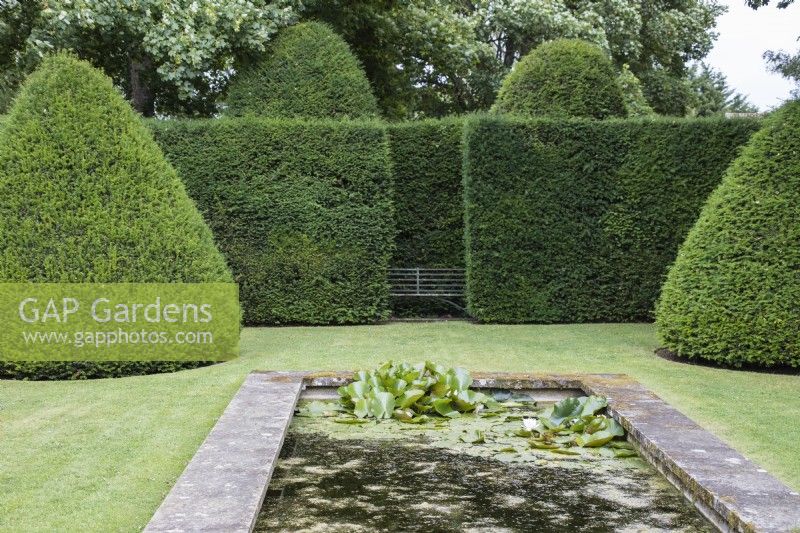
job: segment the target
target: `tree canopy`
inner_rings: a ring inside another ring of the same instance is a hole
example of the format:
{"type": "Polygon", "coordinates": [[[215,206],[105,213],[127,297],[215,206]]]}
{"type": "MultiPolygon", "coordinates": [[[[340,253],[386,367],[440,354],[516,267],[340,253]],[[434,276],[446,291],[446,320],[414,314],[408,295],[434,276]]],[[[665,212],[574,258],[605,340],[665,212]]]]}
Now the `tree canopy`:
{"type": "Polygon", "coordinates": [[[550,0],[533,2],[525,0],[334,0],[141,0],[133,3],[120,0],[8,0],[0,4],[0,110],[4,85],[9,93],[21,77],[17,72],[29,72],[46,52],[67,48],[105,70],[143,113],[212,115],[232,73],[262,54],[277,30],[299,19],[327,22],[348,42],[364,67],[384,117],[391,119],[417,118],[489,109],[504,78],[516,61],[542,43],[561,38],[580,38],[604,48],[619,72],[626,63],[631,73],[644,84],[646,97],[658,91],[647,91],[646,76],[656,70],[673,80],[686,81],[688,63],[703,59],[713,46],[715,20],[726,9],[716,0],[645,0],[633,3],[624,0],[584,1],[550,0]]]}
{"type": "Polygon", "coordinates": [[[503,79],[516,61],[541,43],[560,38],[578,38],[595,43],[609,53],[616,68],[627,64],[637,78],[657,67],[677,80],[685,78],[687,62],[704,58],[713,46],[715,20],[726,9],[715,0],[690,0],[679,2],[610,0],[603,2],[570,2],[563,0],[536,2],[517,0],[480,0],[467,3],[455,0],[310,0],[303,16],[328,21],[349,42],[365,66],[385,116],[392,118],[445,115],[489,108],[503,79]]]}
{"type": "Polygon", "coordinates": [[[242,57],[263,52],[267,43],[279,29],[293,22],[297,16],[291,0],[250,0],[246,2],[233,2],[229,0],[141,0],[134,2],[119,0],[47,0],[9,0],[0,6],[0,61],[12,58],[15,66],[26,71],[31,71],[45,54],[58,50],[71,50],[104,70],[123,89],[138,111],[152,116],[157,106],[167,111],[199,112],[206,114],[213,111],[216,97],[223,88],[231,70],[242,57]]]}

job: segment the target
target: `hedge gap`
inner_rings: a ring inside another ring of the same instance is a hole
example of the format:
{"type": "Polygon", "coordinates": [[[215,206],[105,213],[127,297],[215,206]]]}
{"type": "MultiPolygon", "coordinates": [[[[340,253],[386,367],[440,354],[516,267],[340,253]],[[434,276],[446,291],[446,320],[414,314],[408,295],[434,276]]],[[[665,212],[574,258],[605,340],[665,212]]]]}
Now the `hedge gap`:
{"type": "MultiPolygon", "coordinates": [[[[397,267],[464,268],[462,162],[463,119],[426,120],[393,124],[388,127],[389,141],[394,173],[394,196],[397,226],[396,247],[391,265],[397,267]]],[[[393,313],[400,316],[437,316],[458,313],[456,309],[438,300],[414,298],[392,298],[393,313]]]]}

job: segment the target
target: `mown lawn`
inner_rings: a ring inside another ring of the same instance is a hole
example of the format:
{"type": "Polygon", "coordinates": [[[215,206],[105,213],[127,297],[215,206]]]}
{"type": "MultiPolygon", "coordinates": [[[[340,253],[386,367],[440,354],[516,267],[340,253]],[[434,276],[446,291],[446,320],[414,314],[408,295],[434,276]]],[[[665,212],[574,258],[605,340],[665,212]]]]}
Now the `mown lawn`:
{"type": "Polygon", "coordinates": [[[352,369],[372,365],[388,358],[414,360],[431,359],[476,370],[571,372],[619,372],[631,375],[796,489],[800,489],[800,377],[727,371],[667,362],[652,354],[658,344],[651,324],[614,324],[527,326],[491,326],[453,322],[332,328],[257,328],[243,331],[242,356],[236,361],[176,374],[79,382],[0,382],[0,531],[137,531],[144,526],[249,371],[253,369],[352,369]]]}

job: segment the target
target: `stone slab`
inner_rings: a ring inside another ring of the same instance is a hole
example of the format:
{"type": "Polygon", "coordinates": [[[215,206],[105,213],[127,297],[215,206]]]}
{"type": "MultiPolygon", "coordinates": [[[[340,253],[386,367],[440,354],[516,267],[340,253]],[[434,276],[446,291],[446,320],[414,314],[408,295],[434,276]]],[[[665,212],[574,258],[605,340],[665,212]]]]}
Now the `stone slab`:
{"type": "Polygon", "coordinates": [[[302,386],[302,381],[278,382],[263,374],[250,374],[247,378],[147,526],[145,532],[219,532],[234,533],[251,531],[263,500],[302,386]]]}

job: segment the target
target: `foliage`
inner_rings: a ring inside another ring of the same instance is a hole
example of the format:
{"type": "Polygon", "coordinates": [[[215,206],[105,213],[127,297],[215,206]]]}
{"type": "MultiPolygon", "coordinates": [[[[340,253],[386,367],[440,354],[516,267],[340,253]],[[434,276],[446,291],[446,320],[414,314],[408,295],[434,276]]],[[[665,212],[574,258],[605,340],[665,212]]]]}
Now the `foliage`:
{"type": "Polygon", "coordinates": [[[654,111],[660,115],[682,117],[689,113],[692,97],[692,92],[686,77],[678,76],[661,68],[657,68],[640,74],[639,78],[642,84],[645,97],[654,111]]]}
{"type": "Polygon", "coordinates": [[[737,366],[752,364],[767,366],[783,365],[800,366],[800,317],[797,307],[800,296],[800,279],[797,274],[800,263],[800,213],[797,208],[800,198],[800,101],[786,105],[767,119],[763,129],[753,137],[742,154],[730,167],[721,184],[709,198],[670,270],[659,300],[656,313],[658,330],[665,345],[679,356],[737,366]]]}
{"type": "MultiPolygon", "coordinates": [[[[0,282],[196,282],[233,281],[224,260],[217,250],[211,234],[176,175],[141,122],[101,72],[67,54],[47,58],[25,84],[0,133],[0,235],[0,282]]],[[[0,376],[30,379],[56,379],[135,374],[184,368],[178,363],[21,363],[3,363],[0,376]]]]}
{"type": "Polygon", "coordinates": [[[227,97],[227,113],[231,115],[255,115],[278,118],[368,118],[377,116],[377,104],[362,68],[345,41],[325,24],[309,22],[300,24],[284,29],[270,45],[264,57],[249,66],[243,67],[230,84],[227,97]]]}
{"type": "Polygon", "coordinates": [[[769,65],[769,69],[773,72],[780,74],[786,78],[795,82],[795,87],[792,92],[792,97],[796,99],[800,99],[800,51],[793,54],[783,51],[766,51],[763,56],[767,61],[769,65]]]}
{"type": "Polygon", "coordinates": [[[231,118],[215,120],[153,121],[155,137],[180,174],[216,236],[240,286],[240,295],[246,324],[339,324],[367,322],[386,317],[388,302],[387,269],[393,249],[394,229],[390,165],[385,129],[374,122],[296,121],[254,118],[231,118]]]}
{"type": "MultiPolygon", "coordinates": [[[[757,9],[760,7],[769,5],[770,0],[746,0],[747,5],[753,9],[757,9]]],[[[792,4],[795,0],[780,0],[775,4],[779,8],[785,8],[792,4]]]]}
{"type": "MultiPolygon", "coordinates": [[[[397,228],[396,247],[392,262],[395,267],[464,268],[463,224],[462,157],[461,142],[464,121],[460,119],[444,119],[407,122],[391,125],[388,129],[394,176],[394,200],[397,228]]],[[[392,300],[394,314],[422,316],[453,313],[453,307],[431,299],[396,299],[392,300]]]]}
{"type": "MultiPolygon", "coordinates": [[[[523,419],[523,430],[517,433],[518,436],[530,437],[530,446],[539,449],[548,449],[554,452],[568,453],[569,448],[576,446],[594,448],[612,444],[613,438],[624,437],[625,433],[621,425],[612,418],[598,413],[607,407],[607,399],[599,396],[566,397],[535,417],[523,419]]],[[[613,442],[617,449],[628,451],[635,455],[630,446],[622,442],[613,442]]],[[[622,452],[618,456],[630,456],[630,454],[622,452]]]]}
{"type": "Polygon", "coordinates": [[[637,76],[660,65],[679,76],[686,61],[703,59],[713,45],[715,20],[725,9],[716,1],[693,0],[668,4],[650,0],[634,4],[620,0],[590,3],[573,3],[560,0],[533,2],[514,0],[483,0],[467,3],[451,0],[413,0],[408,2],[367,0],[315,0],[309,3],[303,16],[329,22],[351,45],[364,64],[385,115],[390,118],[434,116],[488,109],[503,78],[518,59],[542,43],[559,38],[577,38],[593,42],[609,52],[617,68],[627,63],[637,76]]]}
{"type": "Polygon", "coordinates": [[[71,50],[105,70],[130,97],[136,99],[137,87],[146,91],[136,109],[150,115],[156,99],[160,110],[209,113],[214,107],[214,99],[224,85],[236,60],[261,52],[277,30],[293,21],[295,13],[293,0],[232,2],[225,0],[140,0],[134,3],[115,0],[50,0],[46,2],[27,0],[10,0],[0,9],[4,19],[11,18],[14,23],[0,26],[0,35],[11,35],[13,39],[2,43],[7,47],[0,54],[14,55],[18,67],[28,70],[38,64],[42,55],[57,50],[71,50]]]}
{"type": "Polygon", "coordinates": [[[601,119],[626,115],[625,104],[611,62],[600,48],[585,41],[564,39],[543,44],[522,59],[504,81],[493,108],[495,112],[517,114],[527,116],[581,117],[601,119]]]}
{"type": "Polygon", "coordinates": [[[467,122],[465,137],[465,205],[468,308],[473,316],[485,322],[567,322],[648,320],[666,270],[705,201],[742,145],[760,124],[753,120],[698,119],[631,121],[580,121],[526,120],[510,117],[481,117],[467,122]]]}
{"type": "Polygon", "coordinates": [[[659,65],[680,76],[685,62],[704,58],[713,45],[715,20],[725,9],[715,0],[690,0],[668,3],[651,0],[635,3],[618,0],[576,3],[563,0],[532,2],[517,0],[481,0],[469,3],[453,0],[311,0],[303,3],[293,0],[230,2],[223,0],[186,0],[123,2],[116,0],[49,1],[11,0],[0,3],[0,21],[8,19],[12,23],[0,26],[0,56],[12,57],[24,73],[37,64],[40,53],[68,47],[103,68],[132,96],[132,65],[148,94],[137,108],[149,114],[154,99],[160,113],[214,114],[216,97],[224,91],[229,74],[241,64],[261,55],[275,32],[298,17],[330,23],[348,42],[365,67],[384,116],[393,119],[443,115],[489,109],[501,81],[516,60],[543,42],[560,38],[581,38],[607,49],[618,69],[627,62],[637,77],[659,65]]]}
{"type": "Polygon", "coordinates": [[[17,62],[17,51],[23,47],[41,8],[38,2],[32,1],[11,1],[0,3],[0,113],[6,113],[19,86],[24,79],[24,70],[17,62]]]}
{"type": "Polygon", "coordinates": [[[701,62],[700,66],[694,64],[688,71],[688,82],[692,92],[689,114],[693,116],[711,116],[727,112],[742,113],[750,113],[757,112],[758,108],[748,101],[747,97],[729,87],[726,76],[701,62]]]}
{"type": "Polygon", "coordinates": [[[624,102],[627,116],[632,117],[647,117],[655,114],[644,95],[641,82],[630,69],[629,65],[624,64],[617,79],[619,85],[622,92],[624,102]]]}
{"type": "Polygon", "coordinates": [[[487,108],[496,90],[494,82],[496,76],[482,73],[494,65],[480,63],[491,55],[489,46],[475,37],[477,17],[471,14],[465,4],[449,0],[414,0],[410,1],[388,0],[309,0],[303,13],[304,19],[328,22],[347,41],[362,63],[379,102],[382,115],[393,120],[426,116],[441,116],[474,108],[487,108]],[[476,80],[488,75],[489,81],[480,88],[466,81],[473,74],[476,80]]]}
{"type": "Polygon", "coordinates": [[[427,422],[431,416],[456,417],[465,412],[479,412],[485,409],[498,409],[497,402],[485,394],[471,390],[472,378],[464,368],[445,368],[429,361],[415,364],[387,361],[373,371],[360,371],[355,374],[353,382],[338,389],[341,404],[347,412],[354,414],[358,418],[394,418],[411,424],[427,422]]]}
{"type": "Polygon", "coordinates": [[[212,362],[194,361],[129,361],[125,362],[113,361],[67,362],[0,361],[0,379],[8,379],[38,381],[65,380],[78,380],[108,378],[164,373],[208,366],[212,362]]]}
{"type": "MultiPolygon", "coordinates": [[[[521,419],[523,427],[509,432],[507,436],[527,438],[531,447],[569,454],[571,447],[597,448],[607,445],[614,439],[625,435],[623,428],[612,418],[600,413],[607,407],[607,399],[599,396],[569,397],[543,410],[519,410],[531,402],[499,401],[492,396],[471,389],[472,379],[468,371],[462,368],[446,368],[431,361],[416,363],[386,361],[373,371],[358,371],[351,382],[338,388],[339,403],[318,401],[310,402],[299,409],[298,416],[313,417],[334,417],[334,422],[345,424],[364,424],[370,419],[393,419],[410,424],[425,424],[438,418],[451,419],[470,413],[482,417],[497,418],[498,423],[521,419]]],[[[483,444],[488,436],[479,423],[461,432],[459,440],[468,444],[483,444]]],[[[632,450],[624,443],[613,443],[623,449],[632,450]]]]}
{"type": "Polygon", "coordinates": [[[176,174],[164,158],[149,132],[103,73],[69,55],[60,54],[46,59],[24,85],[0,135],[0,206],[0,280],[11,282],[207,282],[232,280],[224,260],[216,248],[212,236],[176,174]]]}

